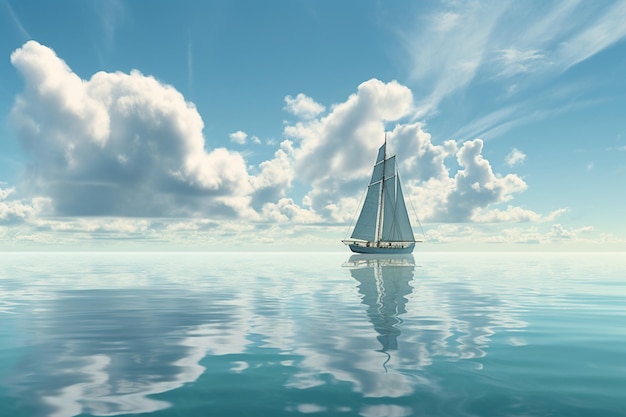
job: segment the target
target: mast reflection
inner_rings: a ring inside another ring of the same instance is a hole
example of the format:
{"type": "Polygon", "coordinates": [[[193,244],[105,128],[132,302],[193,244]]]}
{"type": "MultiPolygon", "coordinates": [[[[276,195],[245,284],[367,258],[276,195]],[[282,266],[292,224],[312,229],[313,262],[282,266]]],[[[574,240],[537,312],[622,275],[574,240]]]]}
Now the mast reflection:
{"type": "Polygon", "coordinates": [[[415,263],[412,255],[396,255],[392,257],[383,255],[352,255],[343,266],[349,268],[351,275],[358,283],[358,289],[362,297],[362,303],[367,306],[367,315],[375,330],[378,334],[377,339],[382,347],[380,351],[385,352],[398,349],[398,338],[401,334],[402,315],[406,313],[407,296],[411,294],[413,287],[409,284],[414,275],[415,263]]]}

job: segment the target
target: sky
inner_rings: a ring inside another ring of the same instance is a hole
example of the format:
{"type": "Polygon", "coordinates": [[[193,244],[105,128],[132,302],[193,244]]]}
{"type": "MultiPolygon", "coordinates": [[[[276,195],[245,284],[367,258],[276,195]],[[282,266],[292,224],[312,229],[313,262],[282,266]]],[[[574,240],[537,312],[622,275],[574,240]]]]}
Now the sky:
{"type": "Polygon", "coordinates": [[[626,1],[298,1],[61,1],[0,0],[0,250],[341,250],[362,199],[379,146],[386,138],[397,159],[416,234],[425,240],[418,250],[626,251],[625,193],[626,155],[626,1]]]}

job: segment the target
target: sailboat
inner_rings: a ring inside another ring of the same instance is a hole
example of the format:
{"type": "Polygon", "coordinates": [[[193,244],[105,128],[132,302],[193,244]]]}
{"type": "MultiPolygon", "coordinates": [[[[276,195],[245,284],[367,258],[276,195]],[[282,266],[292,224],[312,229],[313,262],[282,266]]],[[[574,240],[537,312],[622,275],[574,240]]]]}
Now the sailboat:
{"type": "Polygon", "coordinates": [[[357,221],[351,235],[350,239],[343,239],[343,243],[349,246],[350,250],[356,253],[379,254],[404,254],[412,252],[417,242],[422,242],[415,239],[406,206],[396,164],[396,155],[388,156],[387,151],[387,142],[385,137],[385,142],[378,150],[377,158],[367,190],[366,196],[357,221]]]}

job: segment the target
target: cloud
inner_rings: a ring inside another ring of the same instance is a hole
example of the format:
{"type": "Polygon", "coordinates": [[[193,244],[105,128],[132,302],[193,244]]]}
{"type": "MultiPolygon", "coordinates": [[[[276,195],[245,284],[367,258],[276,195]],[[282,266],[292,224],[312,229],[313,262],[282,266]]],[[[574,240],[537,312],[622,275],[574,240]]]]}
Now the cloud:
{"type": "MultiPolygon", "coordinates": [[[[15,188],[13,187],[9,187],[11,188],[0,188],[0,201],[7,199],[9,196],[15,192],[15,188]]],[[[1,186],[1,182],[0,184],[1,186]]]]}
{"type": "Polygon", "coordinates": [[[100,18],[102,29],[104,45],[107,51],[111,51],[113,48],[115,40],[116,28],[119,22],[124,20],[126,16],[126,13],[124,5],[120,0],[112,0],[104,2],[95,2],[94,5],[97,14],[100,18]]]}
{"type": "MultiPolygon", "coordinates": [[[[271,159],[249,168],[242,154],[222,148],[207,151],[202,133],[203,121],[192,103],[187,102],[177,90],[137,71],[129,74],[98,72],[88,80],[81,79],[49,48],[31,40],[12,54],[11,61],[24,77],[26,86],[15,102],[11,116],[14,126],[30,160],[22,187],[33,195],[49,198],[51,204],[49,214],[57,216],[186,217],[247,218],[253,220],[311,222],[324,220],[345,221],[353,212],[346,213],[336,204],[359,190],[362,178],[368,175],[376,150],[384,137],[384,122],[402,119],[412,111],[412,96],[410,90],[396,82],[384,83],[375,79],[365,82],[345,102],[334,105],[331,113],[324,117],[300,121],[285,128],[286,139],[271,159]],[[306,206],[300,206],[286,194],[295,178],[311,186],[306,206]]],[[[440,151],[429,148],[421,131],[416,144],[419,149],[422,173],[442,171],[440,151]]],[[[242,143],[248,139],[246,132],[238,131],[231,135],[232,140],[242,143]]],[[[411,135],[411,128],[399,129],[397,136],[411,135]]],[[[314,102],[299,96],[290,104],[314,102]]],[[[408,166],[418,160],[417,155],[408,166]]]]}
{"type": "Polygon", "coordinates": [[[422,19],[417,30],[405,35],[406,47],[411,57],[412,65],[411,79],[414,84],[423,90],[422,99],[417,105],[417,117],[421,117],[434,111],[444,98],[458,90],[466,87],[474,78],[485,58],[490,44],[491,35],[507,7],[505,2],[484,3],[480,2],[453,2],[449,8],[436,11],[422,19]]]}
{"type": "Polygon", "coordinates": [[[561,209],[555,210],[546,216],[544,216],[534,211],[515,206],[509,205],[506,210],[494,209],[486,209],[480,208],[475,210],[471,217],[473,222],[480,223],[522,222],[541,222],[552,221],[563,213],[567,211],[567,209],[561,209]]]}
{"type": "MultiPolygon", "coordinates": [[[[54,215],[69,216],[99,215],[132,216],[177,216],[258,217],[249,207],[256,191],[263,192],[273,185],[271,177],[260,180],[249,174],[242,154],[222,148],[206,151],[202,132],[203,122],[194,105],[188,101],[175,89],[137,71],[129,74],[98,72],[88,80],[82,80],[50,49],[34,41],[30,41],[11,55],[11,61],[24,77],[26,88],[16,99],[11,115],[18,137],[31,160],[26,176],[24,187],[34,194],[52,198],[54,215]],[[261,185],[257,191],[253,183],[261,185]]],[[[234,135],[241,138],[242,132],[234,135]]]]}
{"type": "Polygon", "coordinates": [[[239,130],[238,131],[231,133],[229,136],[231,142],[242,145],[246,144],[248,141],[255,144],[261,144],[261,140],[256,136],[253,136],[249,137],[247,133],[243,131],[239,130]]]}
{"type": "MultiPolygon", "coordinates": [[[[568,69],[595,56],[626,37],[626,2],[544,2],[482,1],[478,2],[441,2],[432,12],[419,16],[419,25],[412,25],[399,34],[408,53],[410,84],[417,96],[414,119],[435,116],[442,101],[456,96],[460,100],[467,100],[467,95],[493,88],[494,93],[486,97],[476,97],[481,103],[476,112],[487,111],[487,116],[475,115],[471,120],[478,120],[484,128],[466,140],[479,136],[487,139],[486,131],[492,136],[501,133],[512,126],[547,117],[555,111],[536,111],[540,109],[560,109],[571,106],[571,97],[546,97],[546,85],[553,82],[564,83],[568,81],[558,78],[568,69]],[[506,104],[508,99],[528,93],[531,98],[523,106],[506,104]],[[510,114],[504,118],[503,107],[510,114]],[[539,88],[541,92],[534,92],[533,88],[539,88]]],[[[585,85],[575,84],[577,92],[585,85]]]]}
{"type": "Polygon", "coordinates": [[[294,202],[291,198],[282,198],[276,204],[270,203],[263,205],[263,217],[270,220],[281,223],[287,222],[304,223],[320,223],[324,221],[320,216],[311,211],[296,204],[294,202]]]}
{"type": "Polygon", "coordinates": [[[23,222],[32,213],[33,209],[32,207],[19,201],[6,201],[2,194],[4,190],[0,189],[0,225],[9,225],[23,222]]]}
{"type": "Polygon", "coordinates": [[[480,138],[465,142],[456,154],[458,164],[461,168],[455,175],[442,210],[433,216],[441,221],[457,221],[464,222],[470,220],[475,211],[490,205],[508,201],[512,198],[512,194],[524,191],[527,187],[526,183],[517,175],[509,174],[503,177],[496,175],[493,171],[489,162],[482,156],[483,142],[480,138]]]}
{"type": "MultiPolygon", "coordinates": [[[[482,156],[483,140],[476,139],[459,144],[451,140],[438,144],[433,143],[430,135],[424,131],[422,123],[402,123],[402,119],[411,114],[413,107],[412,92],[396,82],[385,83],[374,79],[360,85],[357,92],[342,103],[335,104],[326,116],[286,126],[285,133],[294,143],[293,157],[294,177],[306,181],[313,186],[307,197],[313,211],[329,221],[347,222],[355,214],[358,198],[367,183],[378,147],[382,144],[386,122],[395,121],[397,125],[386,135],[390,148],[402,157],[399,164],[407,195],[416,203],[416,211],[423,220],[443,222],[473,222],[475,217],[487,222],[487,209],[493,205],[510,201],[515,194],[525,190],[528,185],[516,174],[502,176],[494,173],[490,163],[482,156]],[[460,169],[451,174],[445,160],[455,156],[460,169]]],[[[539,220],[540,214],[512,207],[506,215],[489,214],[491,220],[506,221],[539,220]]]]}
{"type": "Polygon", "coordinates": [[[9,2],[10,1],[5,1],[4,4],[7,10],[21,37],[25,40],[31,39],[32,38],[29,32],[26,30],[18,16],[16,14],[9,2]]]}
{"type": "Polygon", "coordinates": [[[309,119],[317,116],[325,111],[325,107],[315,101],[311,98],[301,93],[294,98],[290,96],[285,96],[285,102],[286,104],[284,109],[296,116],[306,119],[309,119]]]}
{"type": "Polygon", "coordinates": [[[506,156],[505,161],[510,167],[524,162],[526,157],[526,154],[525,154],[516,148],[513,148],[511,152],[506,156]]]}
{"type": "Polygon", "coordinates": [[[526,73],[532,71],[533,67],[546,57],[537,50],[522,51],[512,48],[504,49],[497,52],[498,55],[497,62],[503,68],[498,75],[502,77],[509,77],[523,73],[526,73]]]}
{"type": "Polygon", "coordinates": [[[562,70],[566,70],[575,65],[586,60],[601,51],[619,41],[626,36],[626,28],[623,23],[626,19],[626,2],[622,1],[618,1],[603,10],[592,10],[591,16],[586,16],[587,20],[586,25],[576,32],[564,42],[560,43],[556,54],[562,70]],[[594,11],[598,16],[593,16],[594,11]]]}
{"type": "Polygon", "coordinates": [[[273,204],[283,197],[284,197],[286,190],[291,188],[291,184],[295,175],[292,165],[293,149],[292,143],[287,140],[282,142],[280,148],[275,153],[273,159],[264,162],[259,165],[260,172],[255,177],[251,179],[255,192],[251,202],[252,207],[258,210],[262,209],[265,204],[273,204]]]}
{"type": "Polygon", "coordinates": [[[328,115],[287,125],[283,134],[294,142],[293,165],[297,178],[313,187],[308,194],[312,208],[315,212],[332,221],[348,221],[352,213],[343,213],[341,219],[331,216],[334,211],[330,209],[342,196],[353,195],[360,191],[363,179],[369,175],[378,147],[382,144],[385,134],[385,122],[398,120],[411,113],[413,101],[411,90],[395,81],[385,83],[374,78],[359,85],[357,93],[350,96],[345,102],[334,105],[328,115]]]}
{"type": "Polygon", "coordinates": [[[239,144],[245,144],[248,136],[247,133],[244,132],[240,130],[229,135],[231,142],[239,144]]]}
{"type": "MultiPolygon", "coordinates": [[[[347,224],[356,211],[378,149],[386,136],[390,148],[401,156],[399,166],[405,190],[422,220],[444,222],[544,222],[546,217],[510,203],[515,194],[526,190],[527,184],[515,174],[498,175],[482,154],[483,140],[434,142],[421,123],[407,121],[415,112],[412,90],[396,81],[366,80],[344,101],[329,106],[329,111],[306,111],[302,108],[326,109],[302,94],[286,99],[287,110],[304,117],[285,124],[282,141],[272,157],[255,166],[249,165],[242,154],[224,148],[206,149],[202,120],[193,103],[187,102],[176,89],[140,72],[98,72],[86,81],[79,77],[50,49],[31,40],[12,54],[11,61],[25,79],[25,88],[16,100],[10,116],[30,161],[20,188],[31,200],[6,200],[12,192],[2,191],[2,219],[6,222],[24,221],[41,231],[89,233],[105,237],[169,236],[177,231],[191,237],[231,220],[244,219],[255,223],[243,232],[251,234],[262,224],[347,224]],[[505,211],[497,207],[502,203],[510,204],[505,211]],[[76,220],[85,216],[102,220],[76,220]],[[293,192],[294,183],[303,188],[293,192]]],[[[236,143],[261,142],[240,129],[229,136],[236,143]]],[[[228,226],[215,235],[223,237],[240,233],[228,226]]],[[[289,232],[297,234],[309,229],[295,228],[289,232]]]]}
{"type": "Polygon", "coordinates": [[[31,200],[20,199],[14,198],[15,191],[15,187],[4,188],[0,187],[0,226],[9,226],[23,223],[33,218],[36,218],[38,214],[44,211],[49,202],[46,198],[35,198],[31,200]]]}
{"type": "Polygon", "coordinates": [[[574,240],[581,234],[588,233],[594,230],[592,226],[587,226],[576,229],[567,228],[560,224],[554,224],[551,229],[548,235],[551,239],[556,240],[574,240]]]}
{"type": "MultiPolygon", "coordinates": [[[[513,245],[517,249],[521,249],[521,245],[527,246],[532,245],[529,250],[536,250],[535,245],[542,245],[553,248],[563,247],[563,245],[572,248],[597,250],[599,248],[624,248],[624,240],[608,234],[594,234],[593,226],[584,226],[576,228],[568,227],[559,223],[546,226],[530,223],[524,226],[517,224],[513,227],[499,227],[495,230],[491,224],[443,224],[428,228],[426,235],[426,239],[429,243],[450,245],[456,248],[462,248],[472,250],[477,250],[477,244],[500,244],[513,245]]],[[[552,215],[542,218],[542,222],[548,222],[550,217],[554,217],[552,215]]],[[[480,248],[487,248],[490,246],[480,246],[480,248]]]]}
{"type": "Polygon", "coordinates": [[[191,30],[188,31],[187,48],[187,78],[188,88],[192,91],[193,81],[193,42],[191,32],[191,30]]]}

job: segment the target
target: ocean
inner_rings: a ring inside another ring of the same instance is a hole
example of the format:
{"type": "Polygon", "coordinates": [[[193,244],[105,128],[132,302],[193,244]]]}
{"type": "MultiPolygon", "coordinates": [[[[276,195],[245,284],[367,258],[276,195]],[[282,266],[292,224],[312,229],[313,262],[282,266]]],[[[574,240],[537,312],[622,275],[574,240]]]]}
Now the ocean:
{"type": "Polygon", "coordinates": [[[363,416],[367,417],[436,416],[603,416],[626,416],[626,257],[619,253],[436,253],[416,251],[413,256],[388,258],[332,253],[0,253],[0,416],[77,416],[363,416]]]}

